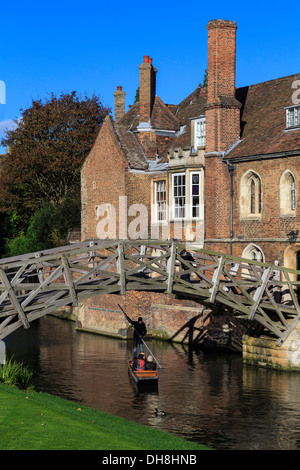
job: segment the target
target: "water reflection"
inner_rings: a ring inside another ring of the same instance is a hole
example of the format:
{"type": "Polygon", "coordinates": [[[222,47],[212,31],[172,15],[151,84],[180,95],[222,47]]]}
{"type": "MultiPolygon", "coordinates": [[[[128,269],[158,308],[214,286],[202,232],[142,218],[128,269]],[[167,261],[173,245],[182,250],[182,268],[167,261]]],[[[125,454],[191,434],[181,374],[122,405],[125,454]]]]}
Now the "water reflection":
{"type": "Polygon", "coordinates": [[[36,389],[61,396],[149,426],[161,429],[217,449],[283,449],[288,450],[300,448],[300,401],[298,397],[300,374],[265,370],[243,365],[241,356],[209,353],[189,349],[185,346],[156,341],[146,342],[163,368],[160,373],[158,390],[138,391],[129,379],[127,367],[132,345],[128,342],[76,331],[74,323],[51,317],[46,317],[32,323],[30,330],[19,330],[6,339],[8,354],[28,364],[35,370],[34,383],[36,389]],[[167,416],[155,416],[156,407],[167,411],[167,416]]]}

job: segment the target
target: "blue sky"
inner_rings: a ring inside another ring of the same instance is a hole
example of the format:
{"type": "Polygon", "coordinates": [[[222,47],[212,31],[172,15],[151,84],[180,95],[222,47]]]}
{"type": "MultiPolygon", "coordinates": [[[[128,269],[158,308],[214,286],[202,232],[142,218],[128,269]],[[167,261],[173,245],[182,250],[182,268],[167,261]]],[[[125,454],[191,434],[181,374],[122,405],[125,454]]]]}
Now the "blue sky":
{"type": "Polygon", "coordinates": [[[157,93],[165,103],[178,103],[194,90],[202,80],[207,63],[207,22],[213,19],[225,19],[237,22],[237,53],[236,86],[244,86],[300,72],[299,55],[299,2],[263,1],[244,2],[217,0],[212,2],[165,0],[153,0],[146,2],[133,0],[129,2],[93,0],[80,1],[56,0],[49,2],[16,0],[12,2],[0,0],[0,35],[1,39],[0,60],[0,78],[6,85],[6,104],[0,104],[0,130],[20,115],[20,109],[28,109],[33,99],[45,99],[51,91],[56,94],[74,90],[82,94],[99,94],[103,103],[113,108],[113,94],[119,84],[126,93],[126,111],[133,102],[139,79],[138,67],[146,54],[153,58],[153,64],[157,69],[157,93]]]}

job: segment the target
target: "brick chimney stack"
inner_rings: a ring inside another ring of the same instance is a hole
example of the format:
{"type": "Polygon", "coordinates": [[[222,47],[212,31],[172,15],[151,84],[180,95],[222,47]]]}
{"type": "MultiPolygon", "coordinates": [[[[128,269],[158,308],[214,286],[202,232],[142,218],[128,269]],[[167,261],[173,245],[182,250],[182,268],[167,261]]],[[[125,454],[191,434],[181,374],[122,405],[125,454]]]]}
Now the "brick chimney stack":
{"type": "Polygon", "coordinates": [[[221,249],[229,252],[229,243],[217,245],[217,239],[228,240],[233,236],[230,225],[231,211],[230,173],[223,153],[239,140],[240,132],[240,111],[241,105],[235,98],[236,37],[236,23],[232,21],[218,20],[208,22],[208,94],[206,110],[206,143],[205,154],[206,176],[206,191],[209,197],[206,202],[206,248],[211,249],[221,249]]]}
{"type": "Polygon", "coordinates": [[[214,20],[209,22],[207,26],[208,32],[208,94],[206,116],[206,127],[207,131],[206,142],[206,152],[222,152],[228,150],[239,139],[240,131],[240,104],[235,98],[235,80],[236,58],[236,32],[237,26],[235,22],[223,20],[214,20]]]}
{"type": "Polygon", "coordinates": [[[140,118],[140,122],[145,123],[149,122],[155,97],[156,89],[156,76],[157,70],[152,64],[152,58],[145,54],[143,63],[139,67],[140,74],[139,91],[140,118]]]}
{"type": "Polygon", "coordinates": [[[124,116],[125,112],[125,99],[126,93],[122,90],[122,86],[117,86],[117,90],[114,94],[115,112],[115,122],[117,122],[124,116]]]}

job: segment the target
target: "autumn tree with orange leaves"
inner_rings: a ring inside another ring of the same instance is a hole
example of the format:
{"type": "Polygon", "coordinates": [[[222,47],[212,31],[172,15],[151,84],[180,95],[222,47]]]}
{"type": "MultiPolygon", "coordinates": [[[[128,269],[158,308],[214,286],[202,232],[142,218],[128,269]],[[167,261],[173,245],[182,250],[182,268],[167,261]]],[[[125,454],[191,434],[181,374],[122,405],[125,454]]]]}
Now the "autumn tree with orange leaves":
{"type": "Polygon", "coordinates": [[[111,109],[102,104],[99,97],[94,95],[90,98],[86,96],[82,98],[75,91],[54,96],[53,92],[47,100],[33,100],[30,108],[21,111],[21,118],[16,122],[17,128],[8,131],[0,144],[8,148],[7,154],[1,157],[0,166],[0,211],[12,218],[15,224],[15,235],[25,233],[34,214],[49,205],[57,209],[61,206],[66,206],[65,200],[73,201],[78,217],[80,217],[80,170],[84,160],[93,146],[95,140],[105,116],[111,113],[111,109]]]}

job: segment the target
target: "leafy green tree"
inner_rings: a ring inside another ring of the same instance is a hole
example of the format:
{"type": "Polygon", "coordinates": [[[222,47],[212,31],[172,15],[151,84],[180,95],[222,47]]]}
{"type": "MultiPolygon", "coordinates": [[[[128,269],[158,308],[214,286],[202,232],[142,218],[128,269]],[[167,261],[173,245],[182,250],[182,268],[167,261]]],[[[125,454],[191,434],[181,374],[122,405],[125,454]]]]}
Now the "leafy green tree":
{"type": "Polygon", "coordinates": [[[26,232],[22,231],[19,235],[13,238],[7,238],[2,251],[2,257],[16,256],[21,254],[48,249],[57,246],[64,245],[67,234],[69,228],[80,227],[80,215],[78,212],[78,199],[67,196],[59,205],[55,205],[51,202],[44,205],[41,209],[37,210],[31,218],[26,232]]]}
{"type": "Polygon", "coordinates": [[[208,72],[206,68],[204,72],[203,82],[198,84],[200,85],[199,86],[203,88],[206,87],[207,87],[208,81],[208,72]]]}
{"type": "MultiPolygon", "coordinates": [[[[139,102],[139,86],[136,91],[135,98],[134,97],[134,102],[133,104],[135,104],[137,102],[139,102]]],[[[131,108],[133,105],[130,105],[127,107],[131,108]]]]}

